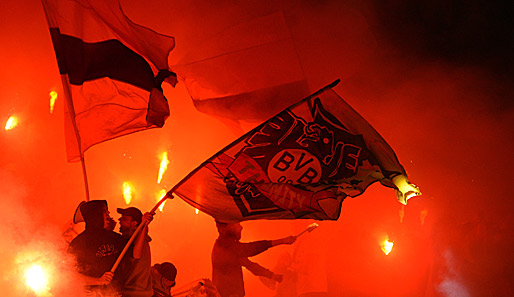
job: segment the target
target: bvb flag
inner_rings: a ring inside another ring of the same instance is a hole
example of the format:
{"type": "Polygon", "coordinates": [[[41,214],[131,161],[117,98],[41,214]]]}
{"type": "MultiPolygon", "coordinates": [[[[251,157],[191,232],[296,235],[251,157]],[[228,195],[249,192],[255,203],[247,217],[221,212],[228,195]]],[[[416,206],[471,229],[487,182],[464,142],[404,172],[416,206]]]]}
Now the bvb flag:
{"type": "Polygon", "coordinates": [[[95,144],[127,134],[154,127],[162,127],[169,114],[168,103],[162,92],[161,84],[165,78],[174,85],[174,74],[168,70],[168,54],[174,47],[174,38],[166,36],[134,23],[124,15],[118,0],[42,0],[47,18],[61,76],[66,99],[65,118],[65,131],[68,162],[78,161],[86,150],[95,144]]]}
{"type": "Polygon", "coordinates": [[[168,192],[176,194],[194,207],[212,216],[217,220],[226,222],[256,219],[296,219],[337,220],[340,214],[342,202],[347,197],[354,197],[363,193],[369,185],[377,181],[396,190],[398,200],[404,204],[412,196],[420,195],[418,188],[408,182],[406,173],[392,149],[373,127],[332,90],[337,81],[285,110],[244,135],[209,159],[168,192]]]}

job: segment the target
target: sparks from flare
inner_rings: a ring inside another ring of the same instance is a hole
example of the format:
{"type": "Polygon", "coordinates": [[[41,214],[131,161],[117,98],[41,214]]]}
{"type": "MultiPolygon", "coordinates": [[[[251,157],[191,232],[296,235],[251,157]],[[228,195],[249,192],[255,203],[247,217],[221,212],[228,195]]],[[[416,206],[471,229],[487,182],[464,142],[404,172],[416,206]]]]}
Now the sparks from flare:
{"type": "Polygon", "coordinates": [[[167,152],[163,152],[161,155],[161,160],[159,172],[158,181],[157,183],[160,184],[163,175],[167,169],[167,167],[169,163],[167,152]]]}
{"type": "Polygon", "coordinates": [[[25,272],[26,284],[38,295],[44,295],[44,293],[48,291],[48,279],[47,275],[43,269],[40,265],[34,264],[25,272]]]}
{"type": "Polygon", "coordinates": [[[54,110],[54,106],[58,95],[56,91],[52,90],[49,94],[50,98],[50,113],[52,114],[54,110]]]}
{"type": "Polygon", "coordinates": [[[394,243],[393,241],[389,241],[389,240],[387,237],[385,240],[381,242],[381,248],[385,255],[388,255],[391,251],[393,247],[394,243]]]}
{"type": "Polygon", "coordinates": [[[5,130],[11,130],[15,128],[18,124],[18,120],[17,117],[13,116],[10,116],[6,123],[5,128],[5,130]]]}
{"type": "Polygon", "coordinates": [[[123,185],[123,196],[125,201],[127,205],[130,204],[130,203],[132,199],[133,188],[130,182],[124,182],[123,185]]]}

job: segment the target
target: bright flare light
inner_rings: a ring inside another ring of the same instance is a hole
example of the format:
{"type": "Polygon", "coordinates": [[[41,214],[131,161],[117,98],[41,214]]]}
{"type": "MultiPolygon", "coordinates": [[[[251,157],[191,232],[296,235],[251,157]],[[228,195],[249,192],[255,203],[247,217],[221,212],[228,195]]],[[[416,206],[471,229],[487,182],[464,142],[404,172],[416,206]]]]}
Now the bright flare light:
{"type": "Polygon", "coordinates": [[[130,203],[132,199],[132,195],[133,189],[132,185],[128,182],[124,182],[123,185],[123,193],[124,199],[127,205],[130,204],[130,203]]]}
{"type": "Polygon", "coordinates": [[[167,167],[169,163],[167,152],[163,152],[161,156],[161,161],[160,166],[158,179],[158,183],[160,183],[163,175],[167,169],[167,167]]]}
{"type": "Polygon", "coordinates": [[[6,123],[5,128],[5,130],[10,130],[14,128],[18,125],[18,119],[14,116],[10,116],[6,123]]]}
{"type": "Polygon", "coordinates": [[[392,180],[395,185],[397,189],[396,193],[398,201],[404,205],[406,205],[408,200],[409,199],[413,197],[421,195],[421,193],[419,189],[416,185],[409,183],[406,176],[402,175],[398,175],[392,178],[392,180]]]}
{"type": "Polygon", "coordinates": [[[195,212],[198,216],[199,212],[199,211],[196,207],[195,209],[195,212]]]}
{"type": "Polygon", "coordinates": [[[38,295],[42,294],[48,291],[48,278],[47,276],[40,265],[34,264],[27,270],[25,274],[26,280],[26,284],[38,295]]]}
{"type": "Polygon", "coordinates": [[[394,243],[395,242],[392,242],[387,239],[385,239],[381,244],[381,248],[385,255],[388,255],[391,251],[393,247],[394,243]]]}
{"type": "MultiPolygon", "coordinates": [[[[157,202],[159,202],[166,194],[167,193],[166,190],[162,189],[157,193],[156,198],[157,202]]],[[[163,208],[167,200],[166,200],[159,206],[159,210],[162,212],[163,212],[163,208]]]]}
{"type": "Polygon", "coordinates": [[[52,91],[49,93],[50,97],[50,113],[52,114],[53,112],[55,103],[58,95],[56,91],[52,91]]]}

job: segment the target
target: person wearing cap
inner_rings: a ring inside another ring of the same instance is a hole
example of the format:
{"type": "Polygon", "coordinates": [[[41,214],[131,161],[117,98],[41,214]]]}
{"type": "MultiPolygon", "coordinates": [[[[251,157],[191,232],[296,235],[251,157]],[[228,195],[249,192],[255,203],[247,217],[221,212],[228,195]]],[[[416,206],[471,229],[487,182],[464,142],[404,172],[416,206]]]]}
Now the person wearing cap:
{"type": "Polygon", "coordinates": [[[151,253],[149,243],[151,239],[148,235],[148,230],[147,225],[153,218],[153,214],[147,213],[143,214],[138,208],[132,207],[126,208],[118,208],[117,212],[122,215],[119,219],[120,226],[119,230],[125,240],[129,240],[141,223],[145,223],[144,227],[136,237],[133,244],[130,248],[129,256],[124,258],[124,265],[126,273],[123,278],[122,293],[122,297],[151,297],[153,293],[151,274],[151,253]]]}
{"type": "Polygon", "coordinates": [[[151,271],[152,280],[154,293],[153,297],[168,297],[172,294],[170,292],[171,288],[175,286],[175,281],[177,273],[177,269],[172,263],[168,262],[164,262],[162,263],[158,263],[152,266],[151,271]]]}
{"type": "Polygon", "coordinates": [[[120,234],[106,229],[110,223],[109,219],[110,215],[108,208],[107,201],[103,200],[93,200],[81,203],[77,212],[81,216],[81,221],[85,221],[85,230],[75,237],[70,243],[67,251],[74,256],[76,260],[77,271],[82,275],[86,285],[86,290],[99,292],[103,295],[108,296],[119,296],[119,273],[111,273],[110,271],[124,247],[125,241],[120,234]]]}
{"type": "Polygon", "coordinates": [[[256,263],[249,260],[248,258],[259,254],[274,246],[285,244],[293,244],[296,240],[296,236],[291,236],[275,240],[264,240],[245,243],[240,243],[242,228],[241,223],[225,223],[216,221],[219,236],[214,245],[211,256],[212,264],[212,280],[218,291],[221,297],[241,297],[245,296],[244,283],[242,269],[243,266],[255,275],[266,277],[274,281],[282,282],[283,275],[276,274],[256,263]]]}

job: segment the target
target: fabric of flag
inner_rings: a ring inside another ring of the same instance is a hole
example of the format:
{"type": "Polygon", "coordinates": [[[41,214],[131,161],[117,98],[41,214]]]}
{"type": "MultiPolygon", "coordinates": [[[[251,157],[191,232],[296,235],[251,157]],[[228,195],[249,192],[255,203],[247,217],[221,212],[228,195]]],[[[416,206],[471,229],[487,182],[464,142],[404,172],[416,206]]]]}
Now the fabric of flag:
{"type": "Polygon", "coordinates": [[[217,117],[240,121],[261,123],[311,93],[306,80],[285,20],[281,12],[270,15],[253,19],[229,28],[211,38],[204,41],[192,50],[173,67],[179,79],[183,81],[192,99],[197,110],[217,117]]]}
{"type": "Polygon", "coordinates": [[[330,85],[278,114],[243,136],[216,154],[191,173],[169,192],[177,195],[193,206],[220,221],[229,222],[256,219],[298,219],[335,220],[339,217],[343,200],[347,197],[354,197],[363,193],[369,185],[377,181],[385,186],[397,189],[397,199],[404,205],[410,196],[421,194],[417,188],[408,182],[406,173],[392,149],[373,127],[332,90],[330,85]]]}
{"type": "Polygon", "coordinates": [[[124,15],[118,0],[42,0],[47,18],[60,72],[66,99],[65,116],[65,132],[68,162],[78,161],[89,147],[104,141],[145,129],[163,126],[165,120],[169,115],[168,103],[162,92],[161,83],[165,80],[173,84],[174,73],[168,71],[168,54],[174,47],[174,37],[166,36],[134,23],[124,15]]]}

